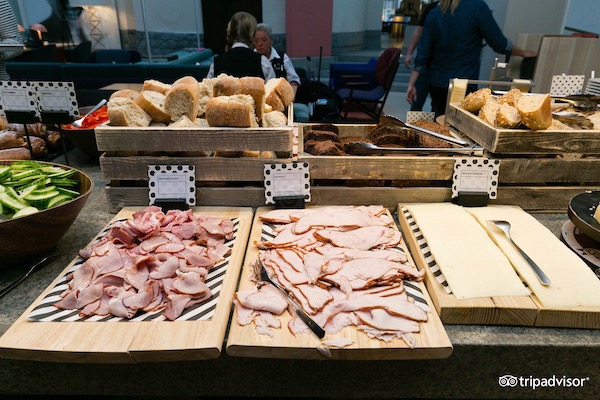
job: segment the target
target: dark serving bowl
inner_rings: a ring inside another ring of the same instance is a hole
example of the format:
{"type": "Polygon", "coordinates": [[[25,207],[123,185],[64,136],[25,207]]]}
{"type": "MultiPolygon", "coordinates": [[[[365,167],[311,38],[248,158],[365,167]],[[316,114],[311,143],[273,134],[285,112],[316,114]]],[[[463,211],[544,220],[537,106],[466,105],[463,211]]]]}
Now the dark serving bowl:
{"type": "MultiPolygon", "coordinates": [[[[40,163],[59,167],[65,169],[74,169],[78,172],[71,177],[79,181],[78,191],[82,194],[79,197],[51,208],[36,213],[13,219],[0,221],[0,267],[8,266],[29,260],[36,256],[49,251],[53,249],[71,226],[85,204],[94,186],[93,180],[86,174],[74,168],[58,164],[38,161],[40,163]]],[[[1,161],[0,165],[9,165],[14,161],[1,161]]]]}

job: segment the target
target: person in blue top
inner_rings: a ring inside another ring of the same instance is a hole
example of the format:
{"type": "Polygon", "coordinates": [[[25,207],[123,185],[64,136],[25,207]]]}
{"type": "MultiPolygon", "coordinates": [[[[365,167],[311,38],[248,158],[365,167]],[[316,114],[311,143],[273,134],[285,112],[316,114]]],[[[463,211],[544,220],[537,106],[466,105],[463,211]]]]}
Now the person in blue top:
{"type": "MultiPolygon", "coordinates": [[[[415,85],[420,72],[426,68],[429,75],[429,90],[432,100],[432,108],[436,116],[444,114],[448,95],[448,87],[451,79],[458,78],[473,80],[479,80],[481,54],[484,40],[496,52],[502,54],[510,54],[525,57],[536,57],[535,52],[525,50],[513,45],[511,41],[505,37],[495,20],[489,7],[483,0],[441,0],[438,7],[434,8],[428,15],[423,28],[423,33],[419,43],[406,95],[407,101],[411,103],[416,100],[417,91],[415,85]]],[[[467,92],[477,91],[476,85],[469,85],[467,92]]]]}

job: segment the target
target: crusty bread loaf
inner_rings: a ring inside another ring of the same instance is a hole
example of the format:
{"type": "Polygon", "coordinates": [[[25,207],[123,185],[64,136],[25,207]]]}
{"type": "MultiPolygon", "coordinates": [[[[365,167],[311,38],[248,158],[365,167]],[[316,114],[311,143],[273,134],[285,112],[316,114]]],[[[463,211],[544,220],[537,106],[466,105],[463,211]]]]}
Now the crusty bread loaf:
{"type": "Polygon", "coordinates": [[[198,115],[200,92],[200,88],[196,79],[190,76],[186,76],[177,80],[167,92],[165,96],[165,111],[171,115],[171,120],[174,121],[178,120],[182,115],[186,115],[190,120],[194,120],[198,115]]]}
{"type": "Polygon", "coordinates": [[[517,107],[522,123],[532,130],[541,130],[549,128],[552,124],[552,117],[551,100],[549,94],[541,94],[539,95],[531,95],[523,96],[519,99],[517,107]]]}
{"type": "Polygon", "coordinates": [[[482,108],[479,111],[478,116],[491,125],[495,127],[496,121],[496,117],[500,106],[497,101],[494,97],[490,96],[486,101],[482,108]]]}
{"type": "Polygon", "coordinates": [[[488,88],[483,88],[469,94],[462,100],[461,106],[466,110],[473,113],[478,113],[484,106],[487,100],[492,97],[491,90],[488,88]]]}
{"type": "Polygon", "coordinates": [[[515,128],[521,121],[520,115],[516,107],[512,106],[507,102],[500,104],[497,112],[495,121],[497,126],[503,128],[515,128]]]}
{"type": "Polygon", "coordinates": [[[252,96],[254,100],[255,113],[258,121],[262,123],[264,110],[265,98],[265,90],[264,79],[257,77],[244,77],[238,78],[226,75],[220,75],[213,84],[213,97],[224,96],[228,96],[240,94],[244,94],[252,96]]]}
{"type": "Polygon", "coordinates": [[[117,97],[126,97],[135,100],[140,94],[138,91],[130,89],[123,89],[113,92],[109,98],[110,99],[117,97]]]}
{"type": "Polygon", "coordinates": [[[284,111],[286,107],[292,103],[295,95],[292,87],[286,79],[282,78],[274,78],[267,81],[265,85],[266,99],[265,97],[266,104],[268,104],[275,110],[280,111],[284,111]]]}
{"type": "Polygon", "coordinates": [[[153,121],[161,122],[167,124],[171,123],[171,115],[165,111],[165,95],[155,91],[143,90],[134,101],[138,106],[144,110],[147,114],[151,116],[153,121]]]}
{"type": "Polygon", "coordinates": [[[172,85],[164,83],[160,81],[153,79],[148,79],[150,80],[145,80],[143,83],[143,90],[152,91],[158,92],[163,94],[164,95],[170,89],[172,85]]]}
{"type": "Polygon", "coordinates": [[[287,125],[287,118],[282,112],[278,111],[273,111],[264,114],[263,119],[263,127],[278,127],[287,125]]]}
{"type": "Polygon", "coordinates": [[[110,125],[117,126],[126,126],[147,127],[153,119],[131,99],[126,97],[116,97],[108,101],[107,107],[110,125]]]}
{"type": "Polygon", "coordinates": [[[498,99],[499,104],[503,104],[506,103],[514,107],[517,107],[518,101],[523,95],[523,93],[518,89],[515,88],[508,91],[508,92],[504,94],[500,97],[498,99]]]}
{"type": "Polygon", "coordinates": [[[211,127],[219,126],[242,127],[257,127],[258,125],[254,109],[254,101],[251,95],[237,94],[239,95],[212,97],[206,105],[205,114],[206,119],[211,127]]]}

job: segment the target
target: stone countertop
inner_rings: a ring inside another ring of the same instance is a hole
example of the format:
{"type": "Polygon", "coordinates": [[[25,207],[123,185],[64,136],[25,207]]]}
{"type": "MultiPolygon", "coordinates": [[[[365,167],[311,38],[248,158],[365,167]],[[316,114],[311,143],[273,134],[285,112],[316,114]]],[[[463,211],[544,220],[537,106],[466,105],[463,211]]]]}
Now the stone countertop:
{"type": "MultiPolygon", "coordinates": [[[[445,325],[455,350],[446,360],[376,361],[324,361],[236,358],[223,354],[215,360],[118,365],[57,363],[0,359],[0,394],[171,396],[204,396],[390,398],[408,397],[445,398],[560,398],[584,399],[600,398],[600,330],[490,326],[445,325]],[[505,374],[515,377],[516,387],[503,387],[498,383],[505,374]]],[[[76,148],[69,153],[70,164],[91,175],[95,182],[95,187],[80,215],[55,249],[60,257],[31,275],[14,290],[0,300],[0,335],[6,331],[88,242],[115,216],[109,212],[104,190],[105,184],[97,161],[91,160],[76,148]]],[[[566,214],[534,214],[538,219],[558,236],[563,223],[567,220],[566,214]]],[[[0,280],[10,280],[10,274],[0,270],[0,280]]]]}

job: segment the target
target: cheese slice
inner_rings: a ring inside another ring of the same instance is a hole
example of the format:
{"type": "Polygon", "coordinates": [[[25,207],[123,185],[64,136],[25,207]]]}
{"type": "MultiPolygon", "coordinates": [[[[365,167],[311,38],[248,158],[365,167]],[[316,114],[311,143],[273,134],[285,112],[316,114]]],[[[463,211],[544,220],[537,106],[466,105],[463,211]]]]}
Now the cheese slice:
{"type": "Polygon", "coordinates": [[[493,239],[510,260],[514,267],[545,308],[571,308],[600,306],[600,281],[588,266],[556,236],[531,215],[518,207],[510,206],[489,206],[482,208],[471,208],[467,209],[470,214],[476,217],[480,224],[486,229],[493,239]],[[551,281],[550,286],[545,286],[540,283],[535,273],[526,261],[508,240],[504,234],[487,223],[487,220],[507,220],[511,225],[511,235],[515,243],[538,265],[551,281]]]}
{"type": "Polygon", "coordinates": [[[433,203],[431,204],[412,204],[406,205],[424,236],[432,254],[454,295],[458,299],[464,299],[482,297],[509,296],[529,296],[530,292],[524,285],[506,257],[489,237],[485,229],[468,213],[460,206],[449,203],[433,203]]]}

